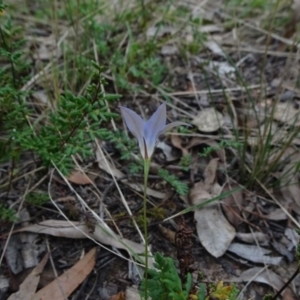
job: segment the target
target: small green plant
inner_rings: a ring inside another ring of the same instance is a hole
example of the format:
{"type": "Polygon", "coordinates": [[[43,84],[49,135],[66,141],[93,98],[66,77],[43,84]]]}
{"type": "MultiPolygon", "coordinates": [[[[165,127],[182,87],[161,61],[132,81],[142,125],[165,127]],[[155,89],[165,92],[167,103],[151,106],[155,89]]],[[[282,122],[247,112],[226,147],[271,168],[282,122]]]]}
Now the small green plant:
{"type": "Polygon", "coordinates": [[[198,154],[201,157],[207,157],[213,152],[218,151],[224,149],[228,147],[233,147],[231,148],[240,149],[242,146],[243,148],[243,143],[237,141],[231,140],[225,141],[227,140],[223,140],[217,145],[219,146],[211,146],[204,148],[202,152],[198,154]]]}
{"type": "MultiPolygon", "coordinates": [[[[177,133],[184,134],[192,134],[196,132],[196,129],[191,127],[189,127],[179,126],[177,130],[179,132],[177,133]]],[[[170,99],[166,97],[168,102],[169,100],[170,102],[170,99]]],[[[165,88],[166,91],[169,89],[165,88]]]]}
{"type": "Polygon", "coordinates": [[[3,4],[2,0],[0,2],[0,15],[4,14],[6,5],[3,4]]]}
{"type": "MultiPolygon", "coordinates": [[[[17,37],[21,34],[21,28],[13,25],[11,19],[3,15],[3,19],[1,16],[0,37],[0,55],[7,64],[0,68],[0,132],[1,136],[0,145],[0,162],[12,159],[18,158],[20,154],[20,149],[15,145],[14,134],[21,128],[27,128],[28,126],[30,111],[27,107],[24,100],[28,95],[30,93],[20,90],[26,79],[26,76],[21,76],[21,74],[26,74],[28,70],[28,63],[24,57],[24,52],[22,51],[25,41],[17,37]]],[[[4,9],[3,4],[0,10],[4,9]]]]}
{"type": "Polygon", "coordinates": [[[263,300],[273,300],[273,295],[269,294],[266,294],[263,298],[263,300]]]}
{"type": "MultiPolygon", "coordinates": [[[[58,166],[63,173],[67,174],[73,166],[72,159],[72,155],[79,154],[85,159],[92,154],[91,149],[91,143],[96,137],[104,140],[112,137],[111,132],[103,126],[105,123],[117,115],[109,111],[105,101],[111,102],[119,97],[116,95],[104,95],[100,88],[101,85],[105,85],[105,81],[101,76],[99,67],[93,64],[96,70],[94,80],[98,84],[92,83],[86,88],[86,93],[82,96],[77,96],[68,91],[62,96],[56,110],[38,120],[33,120],[34,111],[28,108],[26,101],[27,94],[18,91],[13,83],[7,82],[0,87],[0,121],[2,124],[2,133],[1,137],[4,141],[0,148],[1,160],[18,159],[20,155],[23,151],[31,151],[37,154],[45,165],[50,166],[53,162],[58,166]],[[14,99],[19,99],[18,103],[14,99]]],[[[11,73],[13,78],[15,71],[14,65],[11,73]]]]}
{"type": "MultiPolygon", "coordinates": [[[[154,255],[155,260],[154,267],[157,269],[148,269],[148,294],[151,299],[160,300],[206,300],[210,299],[227,300],[236,300],[238,295],[239,291],[234,284],[228,285],[224,285],[222,280],[216,284],[210,284],[207,288],[207,285],[203,283],[199,283],[195,291],[194,291],[191,273],[187,275],[186,281],[183,285],[172,258],[162,256],[159,252],[154,255]]],[[[141,284],[140,291],[142,298],[145,298],[145,280],[143,280],[141,284]]]]}
{"type": "Polygon", "coordinates": [[[53,162],[60,168],[63,173],[68,173],[73,166],[71,155],[80,154],[84,159],[92,155],[90,142],[96,138],[107,139],[112,134],[102,125],[116,115],[108,111],[104,100],[112,101],[118,98],[114,95],[110,95],[104,96],[99,87],[100,83],[96,84],[92,84],[88,87],[85,96],[76,96],[67,91],[62,97],[58,107],[55,112],[50,113],[47,124],[42,124],[36,123],[36,127],[28,126],[12,130],[7,137],[8,140],[12,140],[14,148],[18,148],[24,150],[31,150],[39,155],[42,160],[47,166],[53,162]]]}
{"type": "Polygon", "coordinates": [[[132,153],[136,153],[138,149],[136,144],[134,140],[130,139],[125,133],[126,132],[119,131],[115,131],[114,133],[110,135],[108,140],[112,143],[113,143],[114,147],[119,151],[121,160],[130,160],[132,157],[132,153]]]}
{"type": "Polygon", "coordinates": [[[17,219],[16,213],[13,209],[5,207],[3,204],[0,204],[0,221],[4,221],[4,222],[8,221],[9,222],[13,222],[17,221],[18,217],[17,219]]]}
{"type": "MultiPolygon", "coordinates": [[[[149,208],[147,210],[147,218],[148,220],[151,219],[155,221],[160,221],[164,219],[167,216],[166,209],[163,208],[158,206],[153,206],[155,207],[149,208]]],[[[144,219],[143,212],[144,211],[140,210],[137,215],[135,220],[139,226],[143,226],[144,219]]]]}
{"type": "Polygon", "coordinates": [[[139,162],[131,162],[128,167],[128,172],[131,174],[138,174],[142,173],[143,169],[143,165],[138,163],[139,162]]]}
{"type": "Polygon", "coordinates": [[[47,193],[41,192],[32,192],[26,195],[26,199],[27,203],[34,205],[42,206],[43,205],[49,201],[49,195],[48,197],[47,193]]]}
{"type": "Polygon", "coordinates": [[[185,195],[188,193],[189,189],[186,183],[185,183],[181,181],[174,175],[170,174],[167,170],[163,169],[159,169],[158,174],[163,179],[172,186],[179,195],[185,195]]]}
{"type": "Polygon", "coordinates": [[[179,121],[166,124],[167,121],[166,104],[165,102],[159,106],[159,107],[147,121],[143,120],[138,114],[131,110],[126,107],[120,106],[121,111],[123,119],[131,133],[134,135],[138,142],[140,152],[144,162],[144,177],[143,212],[144,229],[145,257],[145,299],[148,299],[147,293],[148,293],[147,283],[148,269],[148,247],[147,202],[147,189],[151,160],[153,155],[160,135],[161,135],[168,130],[180,125],[189,125],[179,121]]]}
{"type": "Polygon", "coordinates": [[[162,80],[166,72],[166,69],[163,62],[152,54],[145,53],[145,44],[136,43],[130,47],[130,56],[126,58],[121,52],[116,52],[112,58],[112,69],[115,74],[116,78],[116,82],[119,88],[126,90],[133,91],[137,91],[146,85],[148,81],[153,85],[158,85],[162,80]]]}
{"type": "Polygon", "coordinates": [[[59,98],[54,109],[42,113],[38,112],[30,105],[31,99],[30,92],[23,91],[22,87],[26,81],[29,70],[26,55],[23,49],[24,41],[20,36],[22,36],[21,28],[14,26],[9,17],[5,17],[0,27],[0,54],[6,64],[0,71],[0,161],[18,161],[22,153],[29,151],[38,157],[44,165],[50,166],[54,163],[63,173],[67,174],[73,168],[72,155],[79,154],[84,159],[93,154],[91,150],[91,143],[96,137],[103,140],[112,139],[113,135],[106,125],[112,118],[119,115],[110,112],[107,104],[119,98],[119,95],[105,94],[102,88],[106,83],[101,74],[102,70],[96,63],[84,61],[90,74],[90,83],[80,95],[74,93],[66,89],[59,98]]]}
{"type": "Polygon", "coordinates": [[[238,16],[238,17],[243,18],[248,17],[252,15],[256,12],[256,14],[258,10],[265,11],[270,8],[271,5],[274,5],[274,1],[270,0],[227,0],[226,3],[228,7],[231,11],[234,10],[238,16]]]}
{"type": "Polygon", "coordinates": [[[188,172],[190,168],[191,160],[191,154],[187,154],[187,155],[181,157],[179,164],[179,165],[183,171],[188,172]]]}
{"type": "MultiPolygon", "coordinates": [[[[170,258],[163,257],[160,253],[156,253],[154,267],[158,270],[152,269],[148,269],[148,294],[151,299],[162,300],[184,300],[188,299],[192,285],[192,279],[191,274],[188,274],[186,284],[183,286],[175,266],[174,261],[170,258]]],[[[142,297],[145,298],[145,280],[143,280],[141,285],[140,292],[142,297]]]]}
{"type": "Polygon", "coordinates": [[[221,281],[216,284],[216,285],[213,284],[210,289],[209,294],[210,297],[215,298],[219,300],[236,300],[239,293],[239,291],[235,286],[234,284],[224,286],[223,281],[221,281]]]}

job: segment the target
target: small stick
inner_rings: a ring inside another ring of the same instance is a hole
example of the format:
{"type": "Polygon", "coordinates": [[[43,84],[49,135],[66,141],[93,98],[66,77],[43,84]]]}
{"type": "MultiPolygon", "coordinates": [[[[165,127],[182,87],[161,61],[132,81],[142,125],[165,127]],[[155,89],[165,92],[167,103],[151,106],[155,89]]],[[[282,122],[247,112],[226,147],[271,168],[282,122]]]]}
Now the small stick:
{"type": "Polygon", "coordinates": [[[272,299],[273,300],[277,299],[281,294],[288,286],[294,279],[299,273],[300,269],[299,266],[296,271],[294,273],[290,278],[283,286],[275,295],[272,299]]]}

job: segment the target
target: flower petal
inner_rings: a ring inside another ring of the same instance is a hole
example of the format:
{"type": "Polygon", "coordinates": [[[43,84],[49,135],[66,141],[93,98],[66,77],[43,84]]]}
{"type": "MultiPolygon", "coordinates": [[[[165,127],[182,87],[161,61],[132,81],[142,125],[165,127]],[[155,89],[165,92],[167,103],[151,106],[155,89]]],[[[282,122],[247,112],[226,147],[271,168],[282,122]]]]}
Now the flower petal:
{"type": "Polygon", "coordinates": [[[159,139],[147,139],[149,140],[145,140],[146,148],[146,157],[143,157],[147,159],[151,159],[151,158],[155,150],[158,140],[159,139]]]}
{"type": "Polygon", "coordinates": [[[127,108],[128,107],[119,106],[119,107],[121,110],[122,116],[130,132],[137,138],[139,145],[143,144],[143,130],[145,122],[140,116],[133,111],[127,108]]]}
{"type": "Polygon", "coordinates": [[[139,145],[141,156],[142,154],[143,159],[148,159],[148,152],[146,146],[147,148],[145,141],[143,137],[140,142],[139,140],[139,145]]]}
{"type": "Polygon", "coordinates": [[[166,104],[164,101],[158,108],[150,118],[149,120],[145,122],[143,130],[147,153],[148,159],[149,157],[150,159],[153,154],[158,141],[159,133],[164,129],[166,122],[166,104]]]}
{"type": "Polygon", "coordinates": [[[157,140],[159,132],[164,129],[164,128],[166,124],[166,104],[165,102],[161,104],[148,121],[145,122],[144,127],[144,136],[147,144],[149,140],[157,140]]]}
{"type": "MultiPolygon", "coordinates": [[[[192,126],[188,124],[183,122],[177,121],[169,124],[165,125],[163,129],[156,133],[155,136],[148,136],[146,140],[145,139],[147,150],[148,158],[151,158],[154,152],[156,147],[159,140],[159,136],[166,132],[174,127],[183,125],[192,126]]],[[[145,125],[146,127],[146,124],[145,125]]]]}

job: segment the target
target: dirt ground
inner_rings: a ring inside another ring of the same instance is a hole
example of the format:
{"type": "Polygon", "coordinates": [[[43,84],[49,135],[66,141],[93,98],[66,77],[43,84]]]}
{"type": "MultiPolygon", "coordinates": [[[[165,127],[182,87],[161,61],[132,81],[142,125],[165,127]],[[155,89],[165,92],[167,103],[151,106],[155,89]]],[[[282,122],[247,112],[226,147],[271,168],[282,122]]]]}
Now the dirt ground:
{"type": "MultiPolygon", "coordinates": [[[[229,30],[220,44],[227,55],[221,55],[207,46],[197,55],[192,55],[186,60],[181,53],[157,55],[169,69],[163,80],[164,86],[174,91],[169,93],[168,122],[182,120],[182,116],[192,125],[190,116],[201,110],[212,108],[226,116],[222,125],[214,131],[204,132],[196,128],[192,134],[167,134],[161,138],[162,146],[157,148],[153,157],[148,186],[155,191],[163,193],[163,197],[148,195],[148,219],[149,241],[152,253],[159,252],[174,259],[177,267],[179,246],[174,243],[174,237],[178,231],[181,217],[176,217],[168,221],[164,220],[191,206],[200,193],[197,183],[209,180],[207,166],[218,157],[218,165],[212,171],[212,186],[216,183],[223,188],[229,182],[234,186],[242,187],[241,202],[237,205],[227,198],[218,208],[234,229],[235,235],[227,252],[217,258],[199,241],[204,238],[198,230],[201,220],[196,218],[193,210],[183,215],[185,226],[192,231],[190,251],[193,259],[193,277],[202,276],[201,281],[207,284],[223,281],[227,284],[235,283],[241,294],[241,299],[263,299],[266,294],[275,294],[297,269],[296,248],[299,241],[296,231],[300,212],[296,198],[299,190],[298,173],[292,177],[297,180],[297,191],[286,190],[273,184],[285,168],[280,163],[265,180],[263,185],[250,181],[250,177],[240,171],[242,164],[233,145],[226,144],[222,149],[216,148],[205,157],[197,154],[219,142],[236,136],[236,125],[243,143],[248,139],[249,145],[244,147],[247,164],[255,164],[255,151],[249,141],[260,135],[251,131],[260,127],[258,114],[280,103],[284,104],[291,103],[294,110],[299,110],[299,47],[285,44],[273,34],[268,35],[243,25],[238,28],[238,35],[244,35],[241,44],[235,43],[229,30]],[[189,187],[189,193],[182,197],[158,174],[161,168],[168,170],[189,187]],[[185,150],[192,158],[187,172],[181,169],[179,162],[185,150]],[[238,251],[236,247],[242,243],[245,247],[238,251]],[[264,251],[262,260],[256,259],[261,255],[260,251],[264,251]],[[214,62],[217,67],[210,66],[208,62],[214,62]],[[272,197],[276,198],[281,204],[276,203],[272,197]]],[[[92,270],[86,273],[68,298],[72,300],[85,299],[119,300],[126,299],[123,293],[130,287],[137,289],[141,282],[136,265],[123,257],[130,259],[128,252],[109,243],[104,248],[92,239],[79,237],[72,231],[71,237],[64,232],[43,234],[42,229],[17,232],[21,228],[49,220],[78,222],[87,228],[87,232],[94,234],[97,221],[78,199],[83,199],[89,208],[102,218],[113,231],[120,230],[123,237],[138,244],[142,244],[134,223],[133,218],[142,230],[142,214],[143,200],[139,191],[126,185],[123,180],[140,185],[144,182],[141,174],[129,174],[128,163],[120,160],[120,153],[113,143],[103,142],[101,147],[116,169],[125,176],[116,179],[99,165],[97,155],[80,162],[92,180],[92,184],[86,184],[81,176],[77,181],[68,177],[67,183],[55,168],[42,168],[37,156],[28,152],[21,154],[17,175],[12,177],[8,176],[14,167],[9,161],[0,165],[1,200],[19,212],[19,220],[12,226],[12,222],[0,221],[1,251],[3,255],[0,278],[0,300],[5,299],[20,289],[22,283],[48,252],[48,261],[40,274],[38,290],[47,286],[56,278],[70,269],[92,249],[96,248],[95,261],[92,270]],[[42,204],[29,204],[25,198],[29,190],[40,195],[46,195],[52,199],[42,204]],[[133,217],[126,213],[118,187],[120,187],[133,217]]],[[[129,107],[137,112],[142,111],[148,119],[163,99],[158,89],[153,88],[132,98],[132,94],[124,94],[121,101],[109,107],[114,112],[119,113],[118,104],[129,107]]],[[[300,299],[300,278],[299,274],[282,294],[282,300],[300,299]]],[[[106,91],[116,92],[114,82],[108,74],[106,91]]],[[[289,146],[299,152],[298,134],[289,146]]],[[[268,165],[271,151],[260,165],[268,165]]],[[[125,129],[120,119],[117,124],[118,129],[125,129]]],[[[279,133],[286,123],[279,121],[279,133]]],[[[223,239],[222,230],[215,235],[223,239]]],[[[275,147],[283,141],[277,141],[275,147]]]]}

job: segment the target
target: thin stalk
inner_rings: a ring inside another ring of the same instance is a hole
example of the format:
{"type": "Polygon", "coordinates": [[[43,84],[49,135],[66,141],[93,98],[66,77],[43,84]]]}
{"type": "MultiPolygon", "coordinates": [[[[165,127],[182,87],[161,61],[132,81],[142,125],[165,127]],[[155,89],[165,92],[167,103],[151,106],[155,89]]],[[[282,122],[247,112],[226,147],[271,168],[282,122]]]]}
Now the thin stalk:
{"type": "Polygon", "coordinates": [[[148,232],[147,225],[148,227],[147,216],[147,190],[148,178],[150,166],[150,159],[144,159],[144,190],[143,207],[144,225],[144,229],[145,249],[145,298],[146,300],[149,298],[147,297],[148,291],[148,243],[148,232]]]}
{"type": "Polygon", "coordinates": [[[145,24],[146,20],[145,22],[146,10],[144,0],[140,0],[142,13],[143,19],[143,24],[145,24]]]}
{"type": "Polygon", "coordinates": [[[276,294],[272,299],[273,300],[277,299],[281,294],[288,286],[296,277],[298,275],[300,270],[299,267],[298,267],[296,271],[294,273],[290,278],[283,286],[276,294]]]}

